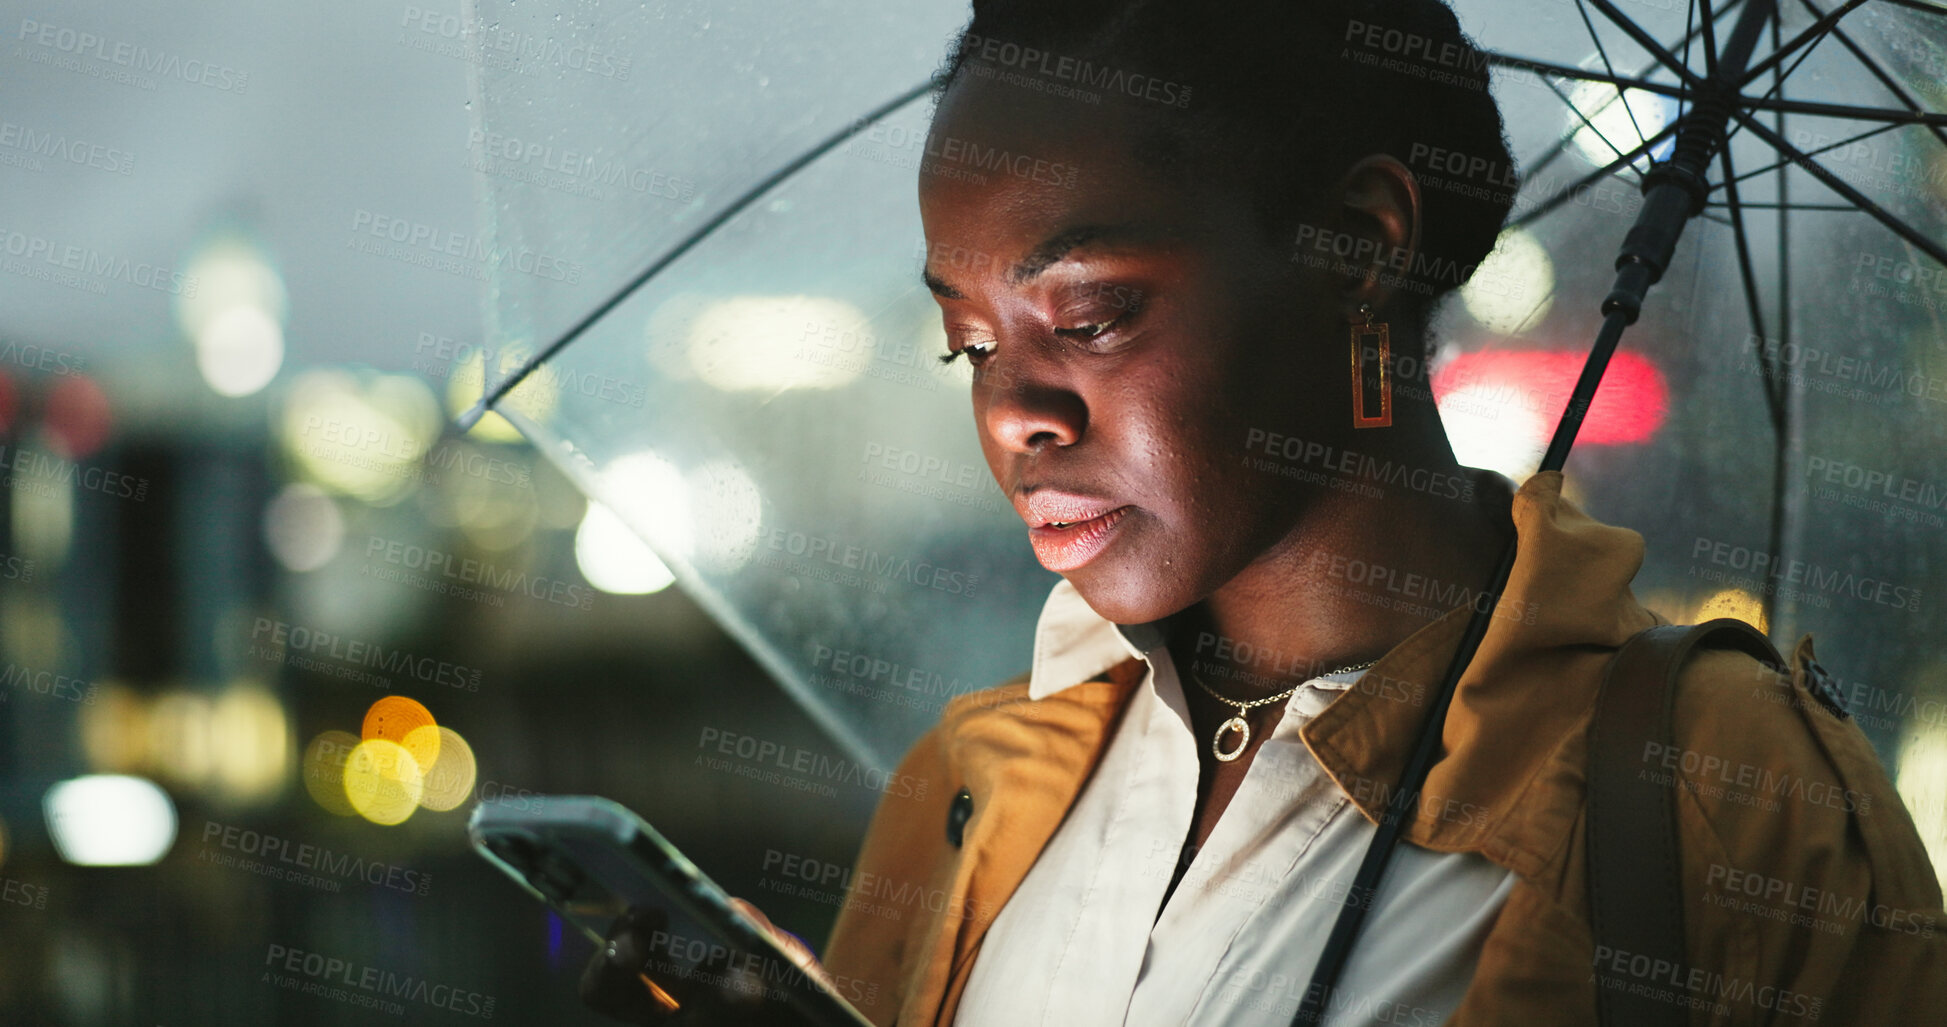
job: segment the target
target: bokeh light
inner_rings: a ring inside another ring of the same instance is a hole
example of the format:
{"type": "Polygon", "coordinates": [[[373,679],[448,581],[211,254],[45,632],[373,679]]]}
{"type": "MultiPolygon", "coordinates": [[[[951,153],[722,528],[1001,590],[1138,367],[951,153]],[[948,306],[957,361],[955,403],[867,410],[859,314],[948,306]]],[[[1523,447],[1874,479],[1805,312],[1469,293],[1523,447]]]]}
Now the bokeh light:
{"type": "Polygon", "coordinates": [[[436,721],[429,709],[417,701],[404,696],[386,696],[373,703],[364,719],[361,733],[364,740],[385,740],[402,744],[407,735],[417,728],[436,725],[436,721]]]}
{"type": "Polygon", "coordinates": [[[345,761],[344,788],[348,802],[359,815],[374,823],[387,826],[397,825],[408,819],[418,807],[423,791],[423,772],[413,756],[402,744],[382,739],[367,738],[356,746],[345,761]]]}
{"type": "Polygon", "coordinates": [[[163,789],[148,779],[123,775],[89,775],[54,784],[45,794],[43,803],[49,834],[62,860],[82,866],[128,866],[153,864],[163,857],[174,842],[178,828],[175,807],[163,789]]]}
{"type": "Polygon", "coordinates": [[[327,730],[314,737],[308,745],[303,757],[302,774],[307,791],[320,807],[337,816],[351,816],[357,814],[346,793],[346,766],[351,754],[362,741],[358,736],[344,730],[327,730]]]}
{"type": "Polygon", "coordinates": [[[195,346],[198,367],[208,385],[221,396],[240,397],[256,393],[276,377],[284,358],[283,326],[288,312],[287,294],[282,279],[254,243],[236,235],[224,235],[213,240],[192,256],[185,274],[196,286],[182,290],[176,297],[177,322],[195,346]]]}
{"type": "Polygon", "coordinates": [[[1768,627],[1763,611],[1763,603],[1759,597],[1743,589],[1728,588],[1713,593],[1701,601],[1691,621],[1698,622],[1719,618],[1731,618],[1739,620],[1765,631],[1768,627]]]}
{"type": "Polygon", "coordinates": [[[1493,250],[1477,267],[1460,291],[1463,306],[1470,316],[1492,332],[1502,335],[1515,335],[1530,330],[1539,324],[1552,306],[1555,278],[1553,263],[1546,249],[1528,232],[1519,228],[1510,228],[1501,233],[1493,250]]]}
{"type": "MultiPolygon", "coordinates": [[[[1572,107],[1565,115],[1573,149],[1593,165],[1606,166],[1620,155],[1618,150],[1630,150],[1663,129],[1675,114],[1675,101],[1668,97],[1638,89],[1619,89],[1613,84],[1585,80],[1574,87],[1569,96],[1572,107]]],[[[1657,159],[1662,159],[1672,149],[1673,141],[1666,138],[1649,152],[1657,159]]],[[[1639,171],[1647,169],[1649,160],[1640,156],[1633,165],[1639,171]]]]}
{"type": "Polygon", "coordinates": [[[62,378],[48,393],[43,421],[49,448],[65,459],[78,460],[94,454],[109,438],[113,425],[112,408],[106,393],[92,378],[77,374],[62,378]]]}
{"type": "Polygon", "coordinates": [[[1896,762],[1895,787],[1913,816],[1916,829],[1943,886],[1947,888],[1947,732],[1940,725],[1923,723],[1910,727],[1902,741],[1896,762]]]}
{"type": "Polygon", "coordinates": [[[271,553],[286,570],[299,573],[311,571],[325,565],[338,553],[345,535],[345,521],[335,502],[323,490],[307,483],[299,482],[287,485],[266,505],[263,521],[264,538],[271,553]]]}
{"type": "Polygon", "coordinates": [[[710,386],[727,391],[779,392],[790,389],[829,389],[847,384],[861,375],[877,344],[864,313],[848,302],[806,295],[738,296],[710,302],[694,315],[684,336],[690,370],[710,386]]]}
{"type": "MultiPolygon", "coordinates": [[[[405,748],[414,749],[414,736],[429,732],[438,736],[429,743],[438,757],[426,773],[420,804],[426,809],[443,812],[455,809],[471,795],[477,775],[477,764],[469,744],[456,732],[444,726],[415,728],[408,736],[405,748]]],[[[425,748],[427,743],[421,741],[418,747],[425,748]]]]}
{"type": "Polygon", "coordinates": [[[423,473],[418,464],[442,429],[438,402],[424,383],[409,375],[359,375],[337,370],[316,370],[301,374],[288,391],[279,425],[281,446],[301,477],[323,488],[379,507],[392,504],[417,487],[423,473]]]}
{"type": "Polygon", "coordinates": [[[674,575],[655,553],[606,506],[591,501],[576,533],[575,550],[577,565],[584,578],[597,589],[614,594],[646,594],[662,591],[675,581],[674,575]]]}

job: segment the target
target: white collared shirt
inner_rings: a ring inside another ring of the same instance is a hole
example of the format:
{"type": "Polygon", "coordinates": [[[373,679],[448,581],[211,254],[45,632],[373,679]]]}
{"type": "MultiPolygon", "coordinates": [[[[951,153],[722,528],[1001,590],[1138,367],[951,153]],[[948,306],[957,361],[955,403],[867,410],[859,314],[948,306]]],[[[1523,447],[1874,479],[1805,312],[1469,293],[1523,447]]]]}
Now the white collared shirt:
{"type": "MultiPolygon", "coordinates": [[[[1174,665],[1155,625],[1119,627],[1097,616],[1065,579],[1051,593],[1038,624],[1029,696],[1041,699],[1135,654],[1150,664],[1096,771],[982,942],[954,1021],[955,1027],[1289,1025],[1374,829],[1319,767],[1298,731],[1363,672],[1313,679],[1299,688],[1158,918],[1157,912],[1192,826],[1200,767],[1191,721],[1174,665]]],[[[1512,873],[1475,853],[1441,854],[1401,841],[1328,1009],[1325,1024],[1435,1025],[1449,1017],[1470,983],[1480,948],[1516,879],[1512,873]]]]}

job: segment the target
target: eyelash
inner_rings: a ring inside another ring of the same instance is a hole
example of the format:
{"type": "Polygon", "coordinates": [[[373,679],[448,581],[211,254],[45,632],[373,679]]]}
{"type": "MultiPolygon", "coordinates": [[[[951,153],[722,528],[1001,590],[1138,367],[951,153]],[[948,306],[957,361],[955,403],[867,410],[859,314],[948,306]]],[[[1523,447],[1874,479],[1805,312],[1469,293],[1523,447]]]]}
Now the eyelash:
{"type": "MultiPolygon", "coordinates": [[[[1099,338],[1140,311],[1140,304],[1131,304],[1128,310],[1114,318],[1073,328],[1059,328],[1054,331],[1059,336],[1087,341],[1099,338]],[[1093,333],[1086,331],[1091,328],[1096,329],[1093,333]]],[[[974,350],[991,354],[993,343],[989,342],[978,346],[964,345],[938,357],[941,364],[950,364],[964,353],[974,350]]],[[[970,364],[976,359],[969,355],[970,364]]]]}

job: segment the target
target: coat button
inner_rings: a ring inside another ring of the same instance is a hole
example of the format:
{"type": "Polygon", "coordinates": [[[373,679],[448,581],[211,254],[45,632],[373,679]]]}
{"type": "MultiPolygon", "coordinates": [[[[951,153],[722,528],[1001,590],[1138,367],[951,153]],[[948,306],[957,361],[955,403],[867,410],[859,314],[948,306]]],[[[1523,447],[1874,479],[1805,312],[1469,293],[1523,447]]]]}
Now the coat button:
{"type": "Polygon", "coordinates": [[[963,787],[955,796],[948,814],[946,828],[947,840],[956,848],[961,847],[964,835],[964,829],[973,812],[973,800],[969,790],[963,787]]]}

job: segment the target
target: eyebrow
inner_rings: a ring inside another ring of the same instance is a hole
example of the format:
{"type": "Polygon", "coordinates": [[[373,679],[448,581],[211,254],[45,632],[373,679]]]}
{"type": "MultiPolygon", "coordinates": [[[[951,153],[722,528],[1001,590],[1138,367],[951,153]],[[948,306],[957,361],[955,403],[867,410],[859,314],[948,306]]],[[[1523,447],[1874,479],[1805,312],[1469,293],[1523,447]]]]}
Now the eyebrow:
{"type": "MultiPolygon", "coordinates": [[[[1096,243],[1148,238],[1156,234],[1134,223],[1082,225],[1062,230],[1040,243],[1007,271],[1005,277],[1010,284],[1020,285],[1029,282],[1077,248],[1096,243]]],[[[922,269],[922,281],[933,294],[947,299],[965,299],[965,295],[929,270],[922,269]]]]}

